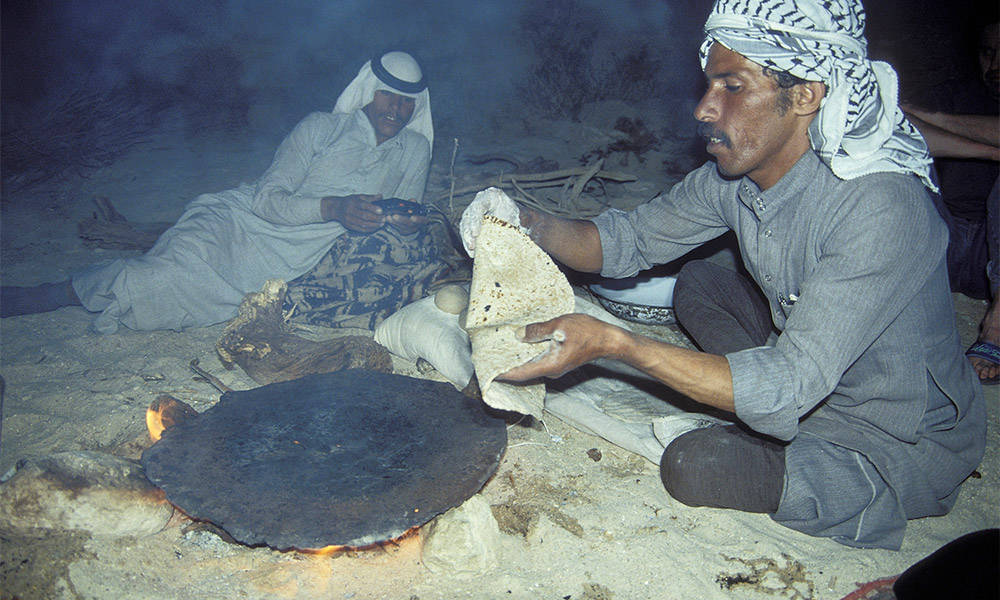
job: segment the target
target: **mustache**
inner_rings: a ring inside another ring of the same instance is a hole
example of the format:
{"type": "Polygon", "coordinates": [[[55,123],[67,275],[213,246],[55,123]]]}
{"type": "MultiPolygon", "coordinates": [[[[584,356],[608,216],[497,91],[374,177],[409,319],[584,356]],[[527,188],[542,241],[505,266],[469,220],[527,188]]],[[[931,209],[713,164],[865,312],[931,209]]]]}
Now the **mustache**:
{"type": "Polygon", "coordinates": [[[725,133],[715,128],[711,123],[705,122],[699,122],[697,128],[697,134],[707,141],[712,138],[719,139],[724,146],[731,147],[730,139],[728,137],[725,133]]]}

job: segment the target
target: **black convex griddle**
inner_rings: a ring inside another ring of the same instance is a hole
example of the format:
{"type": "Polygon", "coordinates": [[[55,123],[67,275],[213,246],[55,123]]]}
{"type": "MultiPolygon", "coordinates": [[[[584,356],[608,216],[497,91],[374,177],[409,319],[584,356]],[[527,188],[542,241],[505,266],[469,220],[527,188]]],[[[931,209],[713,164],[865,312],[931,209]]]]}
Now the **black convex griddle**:
{"type": "Polygon", "coordinates": [[[464,396],[449,384],[359,369],[310,376],[248,390],[225,392],[217,404],[204,413],[165,430],[161,439],[141,455],[148,479],[164,490],[168,500],[192,518],[216,524],[238,541],[251,546],[264,545],[279,549],[316,549],[331,545],[364,546],[395,538],[472,497],[495,472],[507,443],[505,420],[487,413],[484,403],[464,396]]]}

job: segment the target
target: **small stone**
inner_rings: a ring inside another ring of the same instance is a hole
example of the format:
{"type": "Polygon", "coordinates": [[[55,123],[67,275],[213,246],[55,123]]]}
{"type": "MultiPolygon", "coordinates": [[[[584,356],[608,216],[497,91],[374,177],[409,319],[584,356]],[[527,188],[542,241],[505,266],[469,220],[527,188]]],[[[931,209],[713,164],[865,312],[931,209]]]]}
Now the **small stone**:
{"type": "Polygon", "coordinates": [[[150,535],[163,529],[173,513],[173,507],[166,502],[162,492],[146,479],[141,464],[101,452],[72,451],[26,459],[11,478],[0,486],[0,532],[13,534],[37,532],[41,530],[81,531],[97,536],[150,535]]]}
{"type": "Polygon", "coordinates": [[[469,300],[469,294],[462,286],[451,284],[443,287],[436,292],[434,301],[437,308],[447,313],[459,315],[468,306],[469,300]]]}
{"type": "Polygon", "coordinates": [[[497,550],[500,543],[500,533],[498,525],[487,502],[477,495],[472,497],[460,506],[450,510],[423,527],[422,534],[422,563],[434,574],[447,574],[462,577],[472,577],[481,575],[498,565],[497,550]]]}

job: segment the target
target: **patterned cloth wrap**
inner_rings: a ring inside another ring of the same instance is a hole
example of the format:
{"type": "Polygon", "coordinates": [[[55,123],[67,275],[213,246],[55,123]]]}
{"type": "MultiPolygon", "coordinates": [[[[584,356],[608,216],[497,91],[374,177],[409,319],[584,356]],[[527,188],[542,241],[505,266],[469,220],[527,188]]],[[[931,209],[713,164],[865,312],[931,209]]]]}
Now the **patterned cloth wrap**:
{"type": "Polygon", "coordinates": [[[838,177],[847,180],[877,172],[914,173],[931,191],[938,191],[930,176],[932,162],[925,141],[913,125],[904,116],[898,105],[898,78],[892,67],[884,62],[868,60],[864,32],[866,17],[860,0],[717,0],[704,27],[706,36],[701,48],[702,68],[706,63],[711,45],[717,42],[762,66],[789,73],[806,81],[819,81],[826,84],[827,92],[820,111],[809,130],[812,147],[838,177]]]}
{"type": "Polygon", "coordinates": [[[440,250],[434,240],[429,225],[410,236],[403,236],[390,225],[369,234],[348,232],[338,238],[330,250],[311,271],[289,283],[284,309],[288,311],[294,306],[293,321],[337,328],[357,328],[373,330],[377,324],[404,306],[427,295],[432,284],[445,276],[450,268],[442,259],[440,250]]]}

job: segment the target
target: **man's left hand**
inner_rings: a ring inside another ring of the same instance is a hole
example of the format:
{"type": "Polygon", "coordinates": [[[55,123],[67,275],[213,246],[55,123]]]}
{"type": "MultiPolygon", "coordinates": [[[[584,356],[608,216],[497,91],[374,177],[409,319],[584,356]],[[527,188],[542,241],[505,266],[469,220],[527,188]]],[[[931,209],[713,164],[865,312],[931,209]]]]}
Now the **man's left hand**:
{"type": "Polygon", "coordinates": [[[530,362],[509,371],[497,378],[502,380],[523,381],[544,377],[557,378],[570,371],[599,358],[620,356],[619,350],[627,341],[629,333],[620,328],[583,314],[567,314],[545,322],[527,325],[521,340],[528,343],[541,342],[551,340],[551,349],[530,362]]]}

